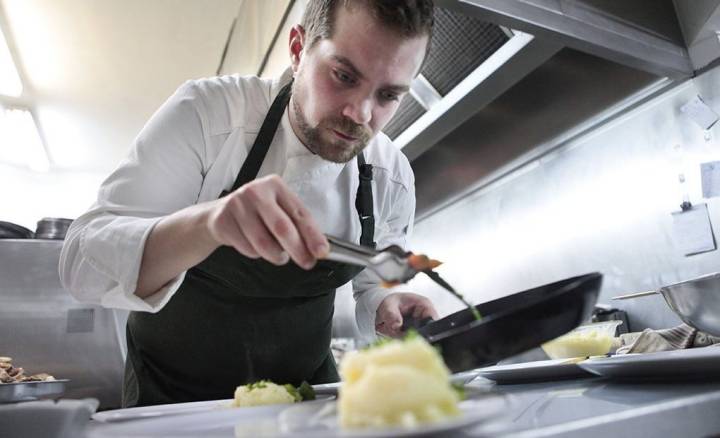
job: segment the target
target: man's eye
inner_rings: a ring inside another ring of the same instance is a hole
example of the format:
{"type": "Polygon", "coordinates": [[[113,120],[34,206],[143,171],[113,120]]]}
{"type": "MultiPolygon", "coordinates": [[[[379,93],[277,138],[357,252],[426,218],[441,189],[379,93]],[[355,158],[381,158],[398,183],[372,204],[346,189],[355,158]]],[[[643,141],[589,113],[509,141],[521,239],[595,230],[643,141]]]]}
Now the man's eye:
{"type": "Polygon", "coordinates": [[[395,93],[389,92],[384,92],[382,93],[381,94],[381,98],[386,101],[395,101],[399,100],[399,95],[395,93]]]}
{"type": "Polygon", "coordinates": [[[354,82],[354,80],[351,76],[344,72],[339,70],[334,70],[334,73],[338,80],[342,82],[350,84],[354,82]]]}

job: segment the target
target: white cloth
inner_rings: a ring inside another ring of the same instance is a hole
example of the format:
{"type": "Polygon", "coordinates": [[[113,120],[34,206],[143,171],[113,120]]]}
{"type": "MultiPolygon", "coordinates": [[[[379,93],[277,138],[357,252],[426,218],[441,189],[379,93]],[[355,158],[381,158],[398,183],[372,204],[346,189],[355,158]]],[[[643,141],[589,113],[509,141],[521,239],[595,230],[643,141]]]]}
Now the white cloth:
{"type": "MultiPolygon", "coordinates": [[[[65,241],[59,267],[61,282],[77,299],[109,307],[140,311],[157,312],[167,303],[183,281],[184,273],[144,300],[134,295],[145,242],[154,225],[163,217],[191,205],[217,199],[222,191],[230,189],[249,151],[272,101],[287,77],[273,81],[234,75],[190,81],[184,84],[152,117],[140,133],[129,156],[101,185],[96,203],[72,224],[65,241]]],[[[258,175],[279,174],[313,214],[323,232],[354,241],[359,241],[361,230],[355,203],[359,180],[356,159],[344,165],[329,162],[309,152],[294,134],[286,112],[258,175]]],[[[374,175],[373,191],[376,226],[375,238],[379,248],[393,244],[405,247],[412,228],[415,208],[414,177],[407,158],[380,132],[364,150],[367,162],[373,165],[374,175]]],[[[376,276],[366,269],[353,280],[358,325],[362,333],[374,332],[374,319],[377,306],[389,292],[381,287],[376,276]]]]}

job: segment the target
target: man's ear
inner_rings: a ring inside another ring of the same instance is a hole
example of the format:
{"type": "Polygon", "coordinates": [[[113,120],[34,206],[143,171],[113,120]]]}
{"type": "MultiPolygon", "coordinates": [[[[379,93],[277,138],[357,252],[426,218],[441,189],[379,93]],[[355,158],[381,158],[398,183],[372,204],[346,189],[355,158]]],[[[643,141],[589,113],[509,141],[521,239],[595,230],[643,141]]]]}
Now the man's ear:
{"type": "Polygon", "coordinates": [[[291,28],[289,42],[289,46],[291,62],[293,73],[297,73],[304,49],[305,45],[305,29],[300,25],[296,25],[291,28]]]}

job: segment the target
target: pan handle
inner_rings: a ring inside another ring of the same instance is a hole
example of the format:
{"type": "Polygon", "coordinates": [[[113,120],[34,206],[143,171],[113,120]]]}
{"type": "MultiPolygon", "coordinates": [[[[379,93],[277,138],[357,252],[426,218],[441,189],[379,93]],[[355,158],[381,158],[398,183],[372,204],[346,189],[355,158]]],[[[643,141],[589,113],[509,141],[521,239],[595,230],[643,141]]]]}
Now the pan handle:
{"type": "Polygon", "coordinates": [[[651,295],[660,294],[660,292],[659,292],[655,290],[651,291],[646,291],[629,294],[617,296],[610,298],[613,300],[621,300],[630,299],[647,296],[651,295]]]}

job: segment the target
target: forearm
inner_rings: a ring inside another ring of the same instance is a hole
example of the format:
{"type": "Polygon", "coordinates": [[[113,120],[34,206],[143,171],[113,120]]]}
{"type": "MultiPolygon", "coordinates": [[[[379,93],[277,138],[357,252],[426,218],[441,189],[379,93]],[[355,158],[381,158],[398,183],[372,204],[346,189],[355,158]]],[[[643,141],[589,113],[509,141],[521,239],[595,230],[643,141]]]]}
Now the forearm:
{"type": "Polygon", "coordinates": [[[169,215],[156,224],[147,239],[144,249],[135,294],[143,299],[153,294],[174,278],[184,271],[198,264],[220,246],[212,237],[207,224],[211,208],[210,202],[189,207],[169,215]]]}

